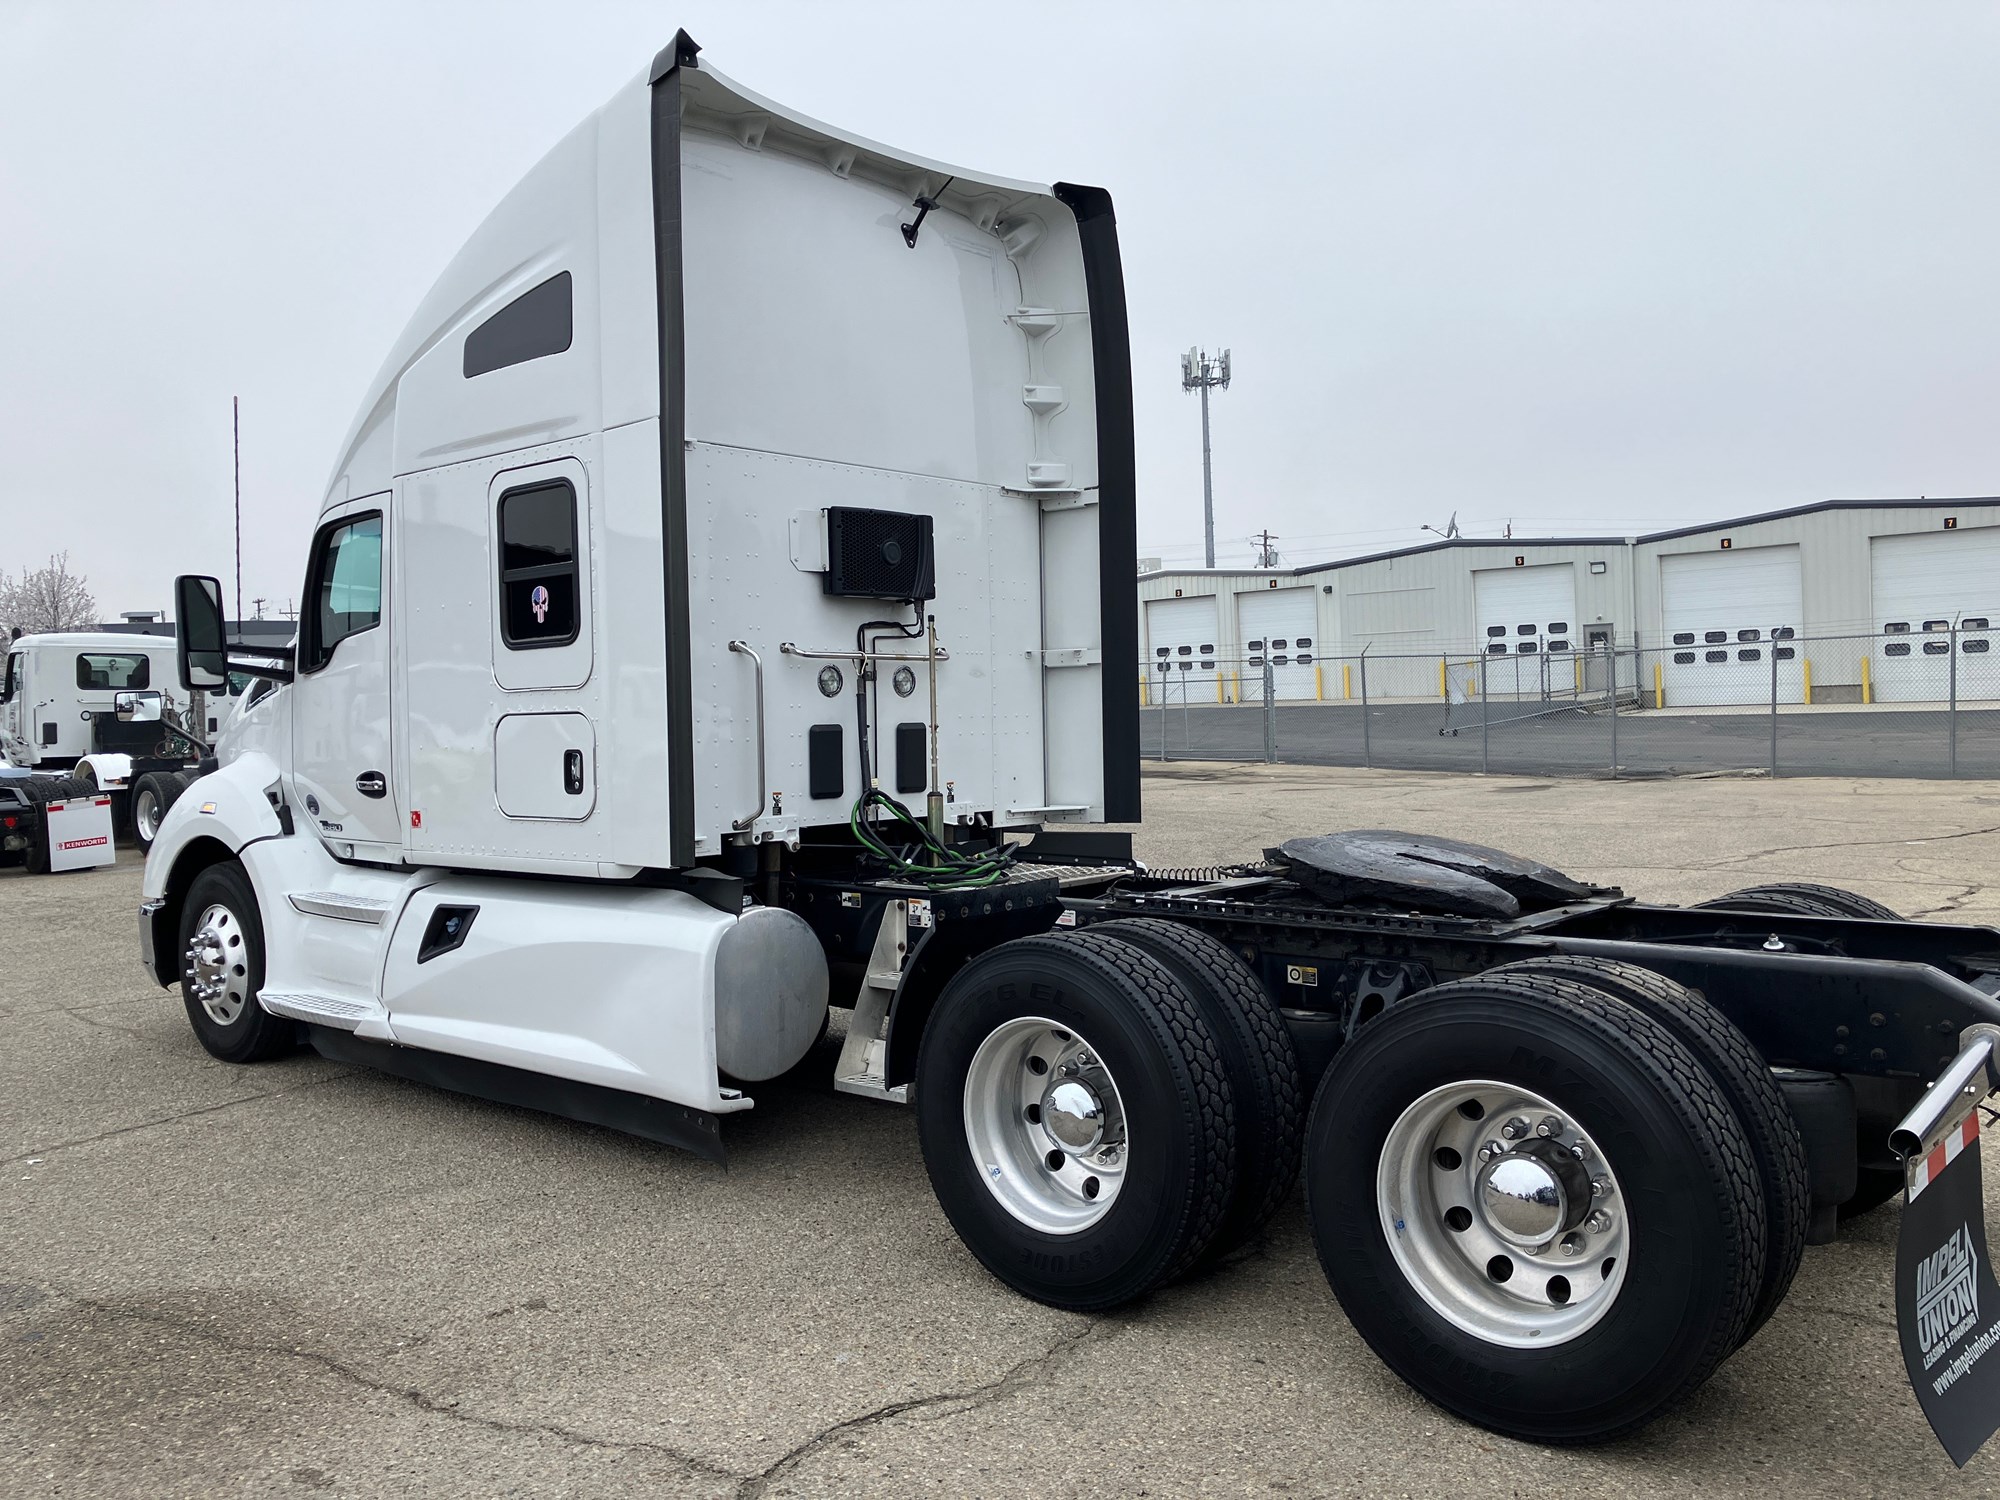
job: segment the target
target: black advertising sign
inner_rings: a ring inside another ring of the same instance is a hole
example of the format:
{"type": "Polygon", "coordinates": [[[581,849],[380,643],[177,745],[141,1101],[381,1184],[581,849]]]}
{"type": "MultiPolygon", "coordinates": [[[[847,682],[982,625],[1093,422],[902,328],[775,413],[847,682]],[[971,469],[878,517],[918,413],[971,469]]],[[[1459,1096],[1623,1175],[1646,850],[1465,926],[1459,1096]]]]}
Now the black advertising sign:
{"type": "Polygon", "coordinates": [[[1908,1373],[1925,1416],[1955,1464],[1962,1467],[2000,1426],[2000,1295],[1991,1272],[1984,1219],[1977,1111],[1935,1148],[1912,1164],[1896,1259],[1896,1286],[1899,1332],[1908,1373]]]}

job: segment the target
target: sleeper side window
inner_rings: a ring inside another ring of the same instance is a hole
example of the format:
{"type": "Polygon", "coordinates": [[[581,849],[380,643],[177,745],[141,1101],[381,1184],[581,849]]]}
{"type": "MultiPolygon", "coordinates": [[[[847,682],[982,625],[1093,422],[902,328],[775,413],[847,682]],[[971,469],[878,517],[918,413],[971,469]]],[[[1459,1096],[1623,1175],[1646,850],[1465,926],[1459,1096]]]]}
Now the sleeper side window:
{"type": "Polygon", "coordinates": [[[569,480],[555,480],[504,492],[499,501],[501,619],[503,640],[508,648],[518,650],[562,646],[575,641],[579,633],[576,494],[569,480]]]}
{"type": "Polygon", "coordinates": [[[4,680],[0,680],[0,703],[6,703],[12,700],[17,690],[19,667],[22,657],[22,653],[9,653],[5,663],[4,680]]]}
{"type": "Polygon", "coordinates": [[[306,594],[308,602],[300,664],[301,671],[314,672],[327,664],[341,641],[381,624],[382,516],[377,512],[334,523],[319,534],[309,564],[306,594]]]}

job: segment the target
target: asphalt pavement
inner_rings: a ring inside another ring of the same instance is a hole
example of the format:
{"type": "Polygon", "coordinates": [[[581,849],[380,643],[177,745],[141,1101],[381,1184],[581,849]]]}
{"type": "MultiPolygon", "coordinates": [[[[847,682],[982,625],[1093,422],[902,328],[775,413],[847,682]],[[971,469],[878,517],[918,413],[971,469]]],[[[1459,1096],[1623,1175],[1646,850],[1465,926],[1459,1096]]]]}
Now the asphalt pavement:
{"type": "MultiPolygon", "coordinates": [[[[1791,1295],[1767,1328],[1692,1399],[1634,1439],[1568,1452],[1509,1442],[1452,1419],[1412,1395],[1360,1344],[1324,1284],[1296,1201],[1259,1242],[1212,1272],[1112,1316],[1076,1317],[1021,1300],[989,1278],[953,1236],[929,1194],[909,1111],[832,1093],[824,1076],[756,1089],[756,1110],[728,1121],[726,1170],[645,1142],[328,1063],[309,1054],[246,1069],[217,1064],[196,1046],[176,996],[150,985],[135,961],[139,864],[128,854],[113,870],[0,878],[0,1495],[1413,1495],[1418,1496],[1989,1495],[2000,1489],[2000,1450],[1955,1472],[1926,1429],[1900,1368],[1889,1277],[1898,1210],[1885,1207],[1808,1257],[1791,1295]]],[[[1846,780],[1598,782],[1200,764],[1149,777],[1141,854],[1162,865],[1240,858],[1293,833],[1395,825],[1497,843],[1661,900],[1694,900],[1766,878],[1826,879],[1942,920],[2000,922],[2000,784],[1846,780]]]]}
{"type": "MultiPolygon", "coordinates": [[[[1512,717],[1481,725],[1476,704],[1450,712],[1442,702],[1362,704],[1279,704],[1274,713],[1276,759],[1288,764],[1559,775],[1627,776],[1769,771],[1775,760],[1778,774],[1950,778],[2000,778],[2000,710],[1960,710],[1953,749],[1952,715],[1940,708],[1786,709],[1776,716],[1775,744],[1771,714],[1753,709],[1632,711],[1618,713],[1564,709],[1532,717],[1512,717]]],[[[1174,705],[1141,709],[1141,750],[1148,762],[1187,760],[1262,761],[1265,747],[1265,714],[1260,704],[1174,705]]],[[[1521,706],[1500,702],[1494,714],[1520,715],[1521,706]]]]}

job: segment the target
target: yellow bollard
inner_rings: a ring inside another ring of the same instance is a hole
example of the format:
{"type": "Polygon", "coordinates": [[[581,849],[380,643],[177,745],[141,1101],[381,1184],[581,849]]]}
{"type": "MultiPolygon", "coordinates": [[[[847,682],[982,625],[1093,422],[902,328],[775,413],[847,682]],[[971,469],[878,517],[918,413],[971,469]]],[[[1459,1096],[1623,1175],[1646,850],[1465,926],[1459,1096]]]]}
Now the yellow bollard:
{"type": "Polygon", "coordinates": [[[1351,664],[1343,662],[1342,668],[1343,700],[1352,700],[1351,664]]]}
{"type": "Polygon", "coordinates": [[[1322,667],[1315,665],[1315,701],[1324,701],[1322,667]]]}
{"type": "Polygon", "coordinates": [[[1872,704],[1872,688],[1870,668],[1871,658],[1865,655],[1861,658],[1861,679],[1862,701],[1864,705],[1872,704]]]}
{"type": "Polygon", "coordinates": [[[1448,699],[1447,661],[1441,657],[1439,668],[1439,691],[1441,699],[1448,699]]]}
{"type": "Polygon", "coordinates": [[[1149,706],[1150,699],[1149,690],[1149,677],[1142,674],[1139,682],[1142,707],[1149,706]]]}
{"type": "MultiPolygon", "coordinates": [[[[1223,704],[1228,701],[1225,692],[1222,674],[1218,673],[1217,678],[1217,704],[1223,704]]],[[[1231,677],[1233,682],[1234,676],[1232,672],[1231,677]]]]}
{"type": "Polygon", "coordinates": [[[1810,705],[1812,701],[1812,676],[1810,659],[1803,659],[1803,700],[1806,705],[1810,705]]]}
{"type": "Polygon", "coordinates": [[[1573,664],[1575,680],[1575,689],[1580,694],[1583,689],[1583,670],[1581,657],[1573,657],[1573,664]]]}
{"type": "Polygon", "coordinates": [[[1655,703],[1656,709],[1663,709],[1664,705],[1663,676],[1663,668],[1661,662],[1655,661],[1655,703]]]}

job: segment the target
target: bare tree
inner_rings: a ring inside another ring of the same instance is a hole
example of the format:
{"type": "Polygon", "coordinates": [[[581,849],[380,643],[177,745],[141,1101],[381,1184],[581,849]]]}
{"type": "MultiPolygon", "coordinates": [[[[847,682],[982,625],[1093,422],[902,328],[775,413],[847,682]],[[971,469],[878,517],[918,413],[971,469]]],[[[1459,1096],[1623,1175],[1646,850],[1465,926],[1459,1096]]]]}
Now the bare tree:
{"type": "Polygon", "coordinates": [[[18,628],[23,634],[73,630],[95,623],[97,605],[83,575],[69,570],[67,551],[51,556],[46,566],[32,570],[24,569],[13,579],[0,574],[0,634],[7,634],[18,628]]]}

